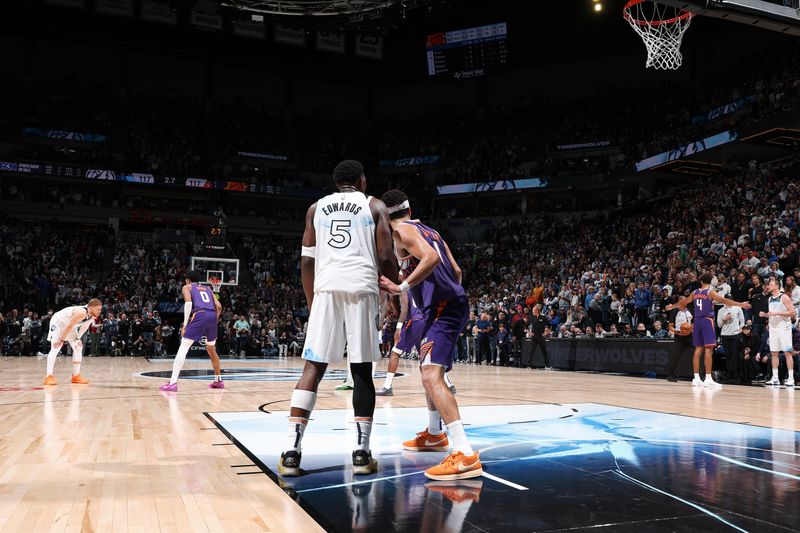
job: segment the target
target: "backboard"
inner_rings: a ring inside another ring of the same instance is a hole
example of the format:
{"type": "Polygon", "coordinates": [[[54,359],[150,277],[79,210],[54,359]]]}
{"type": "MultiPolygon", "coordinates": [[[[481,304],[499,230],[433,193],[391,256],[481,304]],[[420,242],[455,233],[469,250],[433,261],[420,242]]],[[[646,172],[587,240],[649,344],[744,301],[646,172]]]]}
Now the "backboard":
{"type": "Polygon", "coordinates": [[[191,257],[191,269],[200,273],[201,277],[201,283],[209,284],[209,278],[214,277],[222,279],[222,286],[237,286],[239,279],[239,260],[231,258],[207,257],[191,257]]]}

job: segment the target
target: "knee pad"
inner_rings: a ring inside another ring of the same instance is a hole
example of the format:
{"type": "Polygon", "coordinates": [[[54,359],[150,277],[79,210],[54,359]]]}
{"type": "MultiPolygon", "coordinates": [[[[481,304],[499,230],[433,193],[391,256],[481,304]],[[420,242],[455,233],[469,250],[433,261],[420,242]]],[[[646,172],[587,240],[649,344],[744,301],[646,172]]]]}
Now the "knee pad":
{"type": "Polygon", "coordinates": [[[290,405],[293,407],[299,408],[310,412],[313,411],[316,401],[317,393],[305,390],[295,389],[292,394],[290,405]]]}

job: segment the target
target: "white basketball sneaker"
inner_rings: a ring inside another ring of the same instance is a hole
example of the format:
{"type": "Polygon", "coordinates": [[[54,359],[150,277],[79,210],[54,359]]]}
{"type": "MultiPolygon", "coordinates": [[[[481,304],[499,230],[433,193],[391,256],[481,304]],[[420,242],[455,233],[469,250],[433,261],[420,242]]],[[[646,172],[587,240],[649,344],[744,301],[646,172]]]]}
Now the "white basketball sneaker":
{"type": "Polygon", "coordinates": [[[793,377],[790,377],[785,380],[784,385],[790,387],[794,387],[795,385],[795,381],[793,377]]]}
{"type": "Polygon", "coordinates": [[[722,385],[721,384],[716,382],[712,379],[710,378],[706,378],[703,382],[703,387],[711,389],[721,389],[722,385]]]}
{"type": "Polygon", "coordinates": [[[778,378],[777,377],[773,377],[773,378],[765,383],[765,385],[770,386],[780,386],[781,384],[778,378]]]}
{"type": "Polygon", "coordinates": [[[699,377],[695,377],[692,381],[692,386],[695,387],[701,387],[703,386],[703,382],[699,377]]]}

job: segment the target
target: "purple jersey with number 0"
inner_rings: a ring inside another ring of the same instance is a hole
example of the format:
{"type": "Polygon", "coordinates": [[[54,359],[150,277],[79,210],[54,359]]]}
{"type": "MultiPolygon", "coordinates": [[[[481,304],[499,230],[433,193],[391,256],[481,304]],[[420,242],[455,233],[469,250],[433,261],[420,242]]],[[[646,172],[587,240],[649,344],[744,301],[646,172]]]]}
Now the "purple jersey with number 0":
{"type": "Polygon", "coordinates": [[[192,309],[192,313],[202,310],[216,311],[213,292],[210,288],[194,283],[193,282],[190,286],[191,293],[192,309]]]}

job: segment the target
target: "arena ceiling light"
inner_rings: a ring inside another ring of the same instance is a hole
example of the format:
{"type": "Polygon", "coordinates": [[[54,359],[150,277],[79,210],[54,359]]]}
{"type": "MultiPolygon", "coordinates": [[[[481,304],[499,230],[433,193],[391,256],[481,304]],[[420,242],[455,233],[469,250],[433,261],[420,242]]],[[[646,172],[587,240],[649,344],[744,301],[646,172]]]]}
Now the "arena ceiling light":
{"type": "Polygon", "coordinates": [[[398,5],[406,3],[401,0],[228,0],[222,2],[222,6],[250,13],[273,16],[323,17],[334,16],[350,16],[365,15],[398,5]]]}

